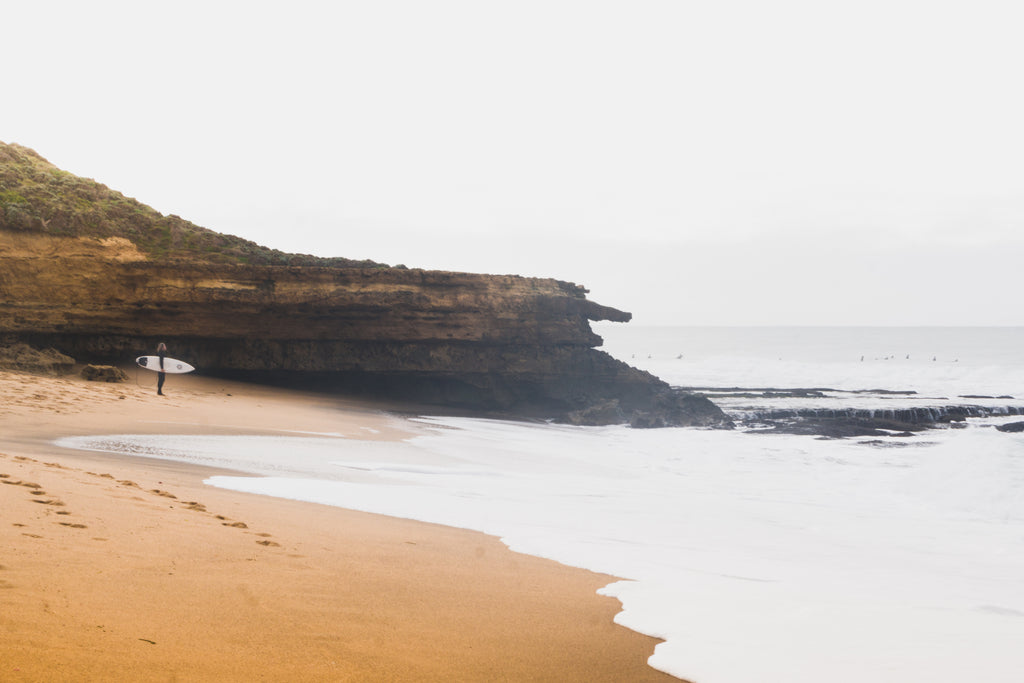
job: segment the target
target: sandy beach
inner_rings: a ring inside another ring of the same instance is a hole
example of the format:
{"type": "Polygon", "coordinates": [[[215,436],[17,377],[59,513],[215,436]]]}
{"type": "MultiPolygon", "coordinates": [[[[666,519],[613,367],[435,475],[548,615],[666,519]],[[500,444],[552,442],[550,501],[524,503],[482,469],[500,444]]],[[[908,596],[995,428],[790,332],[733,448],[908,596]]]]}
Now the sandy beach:
{"type": "Polygon", "coordinates": [[[409,426],[381,406],[194,376],[170,376],[164,397],[155,396],[155,374],[131,370],[128,383],[107,384],[0,371],[0,681],[211,681],[292,680],[331,681],[676,681],[645,664],[658,641],[613,624],[620,603],[594,592],[615,579],[509,551],[498,539],[469,531],[211,488],[201,483],[213,470],[175,463],[66,450],[51,444],[61,436],[126,433],[279,434],[289,432],[333,433],[360,439],[401,439],[410,436],[409,426]]]}

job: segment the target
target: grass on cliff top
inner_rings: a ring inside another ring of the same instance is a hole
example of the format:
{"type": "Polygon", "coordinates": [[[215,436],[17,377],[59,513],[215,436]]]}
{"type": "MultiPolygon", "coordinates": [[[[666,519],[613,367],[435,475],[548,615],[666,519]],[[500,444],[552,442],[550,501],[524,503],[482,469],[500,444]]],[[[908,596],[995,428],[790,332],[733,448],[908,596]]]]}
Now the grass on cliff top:
{"type": "Polygon", "coordinates": [[[366,260],[360,261],[338,257],[326,258],[281,252],[238,237],[215,232],[173,215],[166,216],[91,179],[82,178],[57,168],[31,149],[19,145],[0,142],[0,230],[44,233],[59,236],[108,238],[117,236],[128,239],[153,260],[173,260],[186,258],[192,261],[262,265],[312,265],[316,266],[386,268],[386,265],[366,260]]]}

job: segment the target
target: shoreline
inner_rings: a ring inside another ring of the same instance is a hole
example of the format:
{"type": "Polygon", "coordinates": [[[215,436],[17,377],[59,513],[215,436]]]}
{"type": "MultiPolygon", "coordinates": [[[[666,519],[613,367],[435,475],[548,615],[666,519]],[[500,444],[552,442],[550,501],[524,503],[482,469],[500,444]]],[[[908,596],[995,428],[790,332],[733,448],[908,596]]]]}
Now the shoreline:
{"type": "Polygon", "coordinates": [[[86,382],[74,376],[55,378],[0,371],[0,482],[0,544],[9,549],[0,560],[0,679],[47,680],[59,675],[80,680],[251,680],[255,678],[313,680],[587,680],[676,681],[645,663],[659,641],[614,624],[620,603],[595,591],[617,579],[511,551],[496,538],[476,532],[325,506],[217,489],[202,483],[212,470],[199,465],[61,449],[51,443],[58,437],[120,433],[280,434],[287,431],[337,434],[360,439],[404,439],[412,433],[401,419],[365,402],[194,376],[170,376],[164,397],[133,381],[109,385],[86,382]]]}

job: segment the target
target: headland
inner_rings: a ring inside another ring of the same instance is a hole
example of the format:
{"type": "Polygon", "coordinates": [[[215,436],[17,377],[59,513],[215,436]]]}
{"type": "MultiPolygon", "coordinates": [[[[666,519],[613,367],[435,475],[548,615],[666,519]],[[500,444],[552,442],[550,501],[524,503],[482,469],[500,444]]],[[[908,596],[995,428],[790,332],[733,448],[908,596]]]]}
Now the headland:
{"type": "Polygon", "coordinates": [[[597,349],[603,340],[591,330],[590,321],[629,321],[631,314],[588,300],[585,287],[555,279],[433,271],[354,260],[282,253],[160,213],[99,183],[59,170],[28,147],[0,143],[0,343],[25,343],[38,349],[52,348],[80,362],[118,363],[152,351],[159,341],[207,375],[326,390],[378,399],[412,400],[446,409],[556,419],[582,424],[630,423],[640,427],[728,425],[728,420],[709,400],[672,389],[668,384],[597,349]]]}

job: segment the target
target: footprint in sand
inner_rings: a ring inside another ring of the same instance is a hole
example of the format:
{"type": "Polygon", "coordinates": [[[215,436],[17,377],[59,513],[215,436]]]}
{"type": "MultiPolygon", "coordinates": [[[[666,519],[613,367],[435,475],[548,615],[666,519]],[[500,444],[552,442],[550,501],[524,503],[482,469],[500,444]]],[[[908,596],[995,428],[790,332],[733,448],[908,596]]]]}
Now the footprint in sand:
{"type": "Polygon", "coordinates": [[[59,500],[53,499],[45,499],[47,500],[39,499],[33,499],[32,502],[38,503],[46,505],[59,506],[64,506],[65,504],[64,502],[59,500]]]}
{"type": "MultiPolygon", "coordinates": [[[[223,526],[242,529],[249,529],[247,524],[239,521],[233,522],[223,515],[214,515],[215,519],[221,520],[223,526]]],[[[205,504],[195,501],[187,501],[182,504],[187,509],[199,512],[210,514],[205,504]]],[[[169,492],[159,489],[152,489],[148,491],[159,496],[177,500],[177,496],[169,492]]],[[[118,480],[118,484],[128,487],[141,488],[136,482],[128,480],[118,480]]],[[[266,540],[257,541],[260,545],[279,547],[277,542],[266,540]]],[[[87,473],[91,475],[106,478],[115,479],[110,474],[87,473]]],[[[84,525],[78,526],[63,522],[60,524],[76,528],[85,528],[84,525]]],[[[260,533],[260,537],[270,537],[270,534],[260,533]]]]}
{"type": "Polygon", "coordinates": [[[63,526],[78,529],[84,529],[88,527],[83,524],[77,523],[60,522],[59,524],[63,526]]]}

